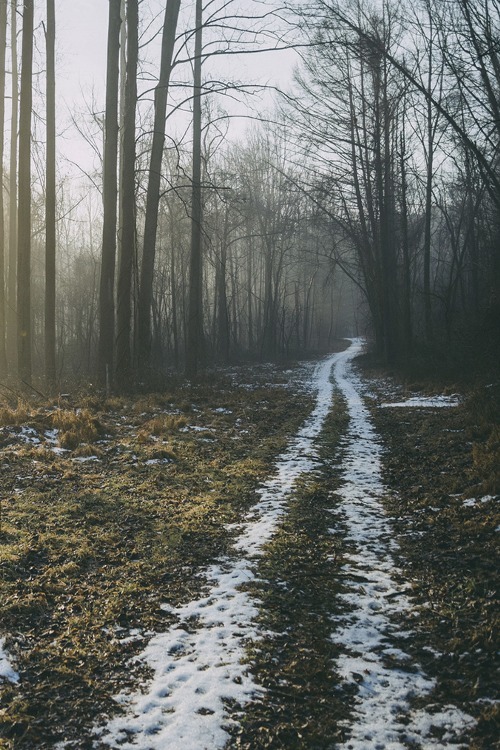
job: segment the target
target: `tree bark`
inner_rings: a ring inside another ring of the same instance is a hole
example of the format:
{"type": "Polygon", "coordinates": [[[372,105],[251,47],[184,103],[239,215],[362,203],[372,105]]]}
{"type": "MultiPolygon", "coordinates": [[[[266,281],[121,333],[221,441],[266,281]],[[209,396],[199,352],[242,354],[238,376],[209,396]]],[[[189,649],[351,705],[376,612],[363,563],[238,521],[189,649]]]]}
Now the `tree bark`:
{"type": "Polygon", "coordinates": [[[4,376],[7,370],[6,341],[6,309],[5,286],[5,233],[3,187],[4,175],[3,161],[4,155],[5,107],[5,61],[7,26],[7,0],[0,0],[0,376],[4,376]]]}
{"type": "Polygon", "coordinates": [[[139,360],[141,367],[150,363],[151,350],[151,313],[154,267],[155,260],[161,173],[166,124],[166,109],[176,31],[180,4],[180,0],[167,0],[163,28],[159,83],[155,90],[154,113],[154,127],[149,169],[141,272],[138,307],[138,342],[139,360]]]}
{"type": "Polygon", "coordinates": [[[137,95],[138,38],[138,0],[127,0],[126,20],[127,26],[127,51],[122,161],[121,177],[122,181],[120,194],[122,225],[120,235],[119,260],[117,295],[116,375],[117,382],[122,386],[129,381],[131,373],[132,287],[132,276],[136,245],[135,171],[136,150],[135,145],[135,126],[137,95]]]}
{"type": "Polygon", "coordinates": [[[192,182],[192,208],[190,270],[188,320],[185,371],[188,377],[196,376],[198,370],[202,344],[203,329],[202,316],[202,201],[201,174],[201,65],[202,43],[202,0],[196,0],[196,20],[193,99],[193,151],[192,182]]]}
{"type": "Polygon", "coordinates": [[[99,316],[98,375],[101,383],[109,385],[113,376],[115,319],[114,292],[116,253],[117,209],[117,170],[119,65],[121,14],[121,0],[109,0],[106,94],[103,182],[103,228],[100,283],[99,316]]]}
{"type": "Polygon", "coordinates": [[[55,13],[54,0],[47,0],[46,54],[47,58],[46,126],[47,139],[46,150],[46,217],[45,280],[45,375],[47,384],[51,387],[55,387],[56,377],[56,128],[55,105],[55,13]]]}
{"type": "Polygon", "coordinates": [[[25,0],[23,13],[21,81],[19,123],[19,194],[18,219],[17,303],[18,376],[25,385],[30,385],[32,378],[32,357],[31,346],[32,342],[31,319],[31,139],[32,93],[33,43],[33,0],[25,0]]]}
{"type": "Polygon", "coordinates": [[[18,114],[19,97],[17,41],[17,0],[11,0],[11,65],[12,69],[11,82],[11,126],[9,174],[9,237],[7,295],[8,302],[7,311],[7,353],[9,368],[15,371],[17,367],[17,262],[17,178],[18,114]]]}

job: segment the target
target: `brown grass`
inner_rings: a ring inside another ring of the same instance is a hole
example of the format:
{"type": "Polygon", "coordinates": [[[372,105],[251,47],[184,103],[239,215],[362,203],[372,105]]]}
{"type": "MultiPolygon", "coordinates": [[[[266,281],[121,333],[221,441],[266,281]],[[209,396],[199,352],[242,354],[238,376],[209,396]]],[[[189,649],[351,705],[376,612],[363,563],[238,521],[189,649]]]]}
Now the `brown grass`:
{"type": "Polygon", "coordinates": [[[23,402],[18,402],[18,405],[14,408],[6,406],[0,406],[0,426],[21,426],[29,419],[32,413],[27,404],[23,402]]]}
{"type": "Polygon", "coordinates": [[[59,431],[59,443],[60,447],[72,450],[76,448],[82,443],[86,443],[90,444],[96,441],[103,432],[102,426],[97,418],[93,416],[92,412],[87,409],[77,410],[59,409],[52,413],[52,426],[59,431]]]}

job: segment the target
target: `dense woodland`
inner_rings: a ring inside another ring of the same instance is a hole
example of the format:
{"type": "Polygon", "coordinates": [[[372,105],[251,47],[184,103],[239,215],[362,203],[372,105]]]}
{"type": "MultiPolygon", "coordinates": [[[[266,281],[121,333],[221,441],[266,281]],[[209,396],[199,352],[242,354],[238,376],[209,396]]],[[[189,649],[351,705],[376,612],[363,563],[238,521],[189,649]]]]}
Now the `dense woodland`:
{"type": "Polygon", "coordinates": [[[109,0],[106,92],[74,113],[73,127],[96,154],[95,167],[75,176],[57,156],[64,129],[56,104],[57,7],[52,0],[0,0],[0,107],[2,184],[0,214],[0,368],[3,383],[49,388],[78,378],[121,389],[175,367],[192,376],[207,365],[250,358],[271,359],[327,350],[335,337],[367,332],[385,362],[396,363],[419,353],[450,352],[488,366],[498,355],[500,320],[500,173],[498,167],[500,132],[500,2],[496,0],[410,1],[316,0],[278,4],[256,0],[201,1],[109,0]],[[295,48],[298,60],[293,82],[284,90],[274,88],[273,105],[263,112],[261,83],[241,79],[233,61],[274,49],[278,67],[280,51],[295,48]],[[251,123],[235,132],[235,105],[246,106],[251,123]]]}

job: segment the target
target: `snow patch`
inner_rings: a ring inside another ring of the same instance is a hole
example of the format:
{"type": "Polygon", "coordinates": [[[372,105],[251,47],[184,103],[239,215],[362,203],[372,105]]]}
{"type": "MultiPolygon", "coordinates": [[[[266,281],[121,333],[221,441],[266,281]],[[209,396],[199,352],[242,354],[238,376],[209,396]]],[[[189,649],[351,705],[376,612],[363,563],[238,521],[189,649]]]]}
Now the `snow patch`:
{"type": "Polygon", "coordinates": [[[478,503],[481,504],[486,503],[497,499],[497,496],[490,495],[486,495],[480,498],[470,498],[463,501],[463,507],[475,507],[478,503]]]}
{"type": "Polygon", "coordinates": [[[0,637],[0,681],[7,681],[13,683],[19,682],[19,677],[18,673],[14,670],[10,662],[10,659],[5,649],[5,639],[0,637]]]}
{"type": "Polygon", "coordinates": [[[259,639],[261,634],[255,623],[259,605],[241,585],[256,579],[254,562],[276,529],[296,481],[301,474],[314,471],[318,465],[318,456],[314,441],[320,432],[331,405],[332,391],[330,376],[332,365],[338,355],[333,355],[317,365],[309,383],[309,389],[317,392],[315,409],[283,454],[278,457],[274,475],[259,488],[257,503],[241,525],[242,531],[235,544],[233,556],[222,558],[205,572],[206,592],[198,599],[175,608],[165,604],[162,608],[177,620],[168,632],[154,635],[137,660],[154,671],[152,679],[135,694],[122,693],[115,698],[126,710],[126,715],[111,719],[105,726],[93,729],[101,743],[124,750],[199,750],[223,748],[229,739],[226,705],[228,701],[243,705],[263,690],[254,680],[248,668],[244,663],[246,641],[259,639]]]}
{"type": "MultiPolygon", "coordinates": [[[[415,711],[410,707],[413,697],[429,695],[435,684],[398,644],[410,635],[398,626],[398,619],[410,611],[409,584],[402,581],[401,571],[396,567],[391,552],[397,548],[390,520],[385,513],[380,499],[387,491],[382,482],[382,449],[362,399],[363,385],[351,368],[351,360],[362,351],[363,341],[355,339],[351,348],[340,355],[336,362],[334,372],[336,382],[347,402],[350,420],[345,442],[345,454],[342,473],[343,483],[336,493],[341,498],[341,511],[347,532],[346,541],[350,548],[343,570],[346,580],[341,600],[346,606],[347,613],[337,619],[337,627],[331,639],[341,647],[342,654],[336,661],[337,671],[346,682],[357,686],[352,720],[346,723],[349,736],[345,744],[338,745],[338,750],[371,750],[375,748],[403,750],[412,742],[428,750],[442,748],[444,739],[458,748],[461,732],[474,724],[474,720],[453,706],[443,707],[438,711],[425,710],[415,711]]],[[[418,405],[413,398],[410,405],[418,405]]]]}
{"type": "Polygon", "coordinates": [[[431,396],[427,397],[419,396],[411,397],[403,401],[385,403],[379,404],[383,408],[387,408],[400,407],[405,408],[409,407],[426,408],[432,408],[455,407],[461,404],[460,398],[456,395],[446,396],[442,395],[440,396],[431,396]]]}

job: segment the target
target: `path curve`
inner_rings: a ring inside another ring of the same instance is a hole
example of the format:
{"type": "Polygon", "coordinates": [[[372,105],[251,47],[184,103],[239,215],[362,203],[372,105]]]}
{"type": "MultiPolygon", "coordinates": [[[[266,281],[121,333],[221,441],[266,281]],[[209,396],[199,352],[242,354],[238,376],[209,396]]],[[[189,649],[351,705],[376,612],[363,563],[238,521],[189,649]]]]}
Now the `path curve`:
{"type": "Polygon", "coordinates": [[[152,669],[153,678],[136,693],[117,696],[126,713],[93,730],[96,744],[129,750],[215,750],[226,747],[230,739],[229,700],[243,707],[262,691],[244,662],[246,643],[262,637],[256,624],[259,604],[241,585],[256,580],[258,559],[277,528],[298,478],[322,469],[316,443],[331,407],[333,391],[332,370],[336,387],[346,400],[350,422],[344,438],[341,487],[336,491],[347,532],[342,601],[347,613],[332,618],[332,638],[342,652],[334,667],[342,680],[355,686],[356,694],[352,716],[346,729],[347,741],[336,750],[403,750],[409,746],[429,750],[460,746],[459,734],[474,722],[451,705],[412,711],[411,700],[416,695],[429,697],[435,684],[397,643],[411,634],[403,632],[398,622],[412,610],[407,585],[403,581],[392,556],[395,546],[391,524],[383,510],[382,449],[363,401],[363,384],[352,368],[352,361],[363,349],[363,340],[353,339],[349,348],[318,363],[308,385],[316,394],[315,408],[285,452],[278,457],[273,475],[257,490],[258,500],[242,525],[231,556],[222,558],[204,572],[206,594],[178,608],[165,607],[176,619],[176,624],[164,633],[153,636],[138,660],[152,669]],[[441,740],[435,740],[437,728],[441,740]]]}
{"type": "Polygon", "coordinates": [[[303,474],[312,472],[320,465],[315,443],[331,407],[333,387],[330,378],[332,367],[339,354],[335,354],[321,361],[315,368],[309,383],[310,390],[316,393],[316,402],[313,412],[290,442],[285,452],[278,457],[273,475],[257,491],[259,499],[242,525],[242,530],[234,546],[234,555],[221,559],[204,573],[209,589],[202,597],[177,608],[165,607],[178,621],[169,631],[153,636],[138,660],[153,670],[153,678],[139,693],[119,695],[116,699],[126,708],[126,714],[112,719],[105,725],[93,729],[99,742],[123,750],[214,750],[224,747],[229,738],[226,702],[233,699],[243,706],[261,690],[243,662],[246,642],[260,638],[255,623],[259,603],[239,586],[256,579],[255,562],[274,533],[298,478],[303,474]]]}
{"type": "Polygon", "coordinates": [[[382,499],[387,490],[382,481],[382,448],[363,400],[364,385],[352,367],[352,359],[362,352],[363,340],[354,339],[350,348],[336,359],[333,378],[346,401],[349,417],[349,426],[343,441],[344,453],[342,461],[341,486],[336,492],[341,502],[341,512],[347,531],[345,540],[350,549],[342,569],[344,588],[341,598],[349,613],[335,620],[336,628],[331,637],[343,652],[335,667],[342,678],[356,687],[357,694],[352,718],[348,726],[349,740],[337,750],[404,750],[409,747],[437,750],[441,748],[461,747],[460,735],[474,724],[474,720],[453,706],[428,706],[426,710],[412,710],[410,701],[417,696],[424,697],[431,693],[435,684],[398,644],[411,636],[398,623],[411,612],[412,606],[408,594],[412,586],[404,581],[391,553],[397,549],[391,522],[383,510],[382,499]]]}

